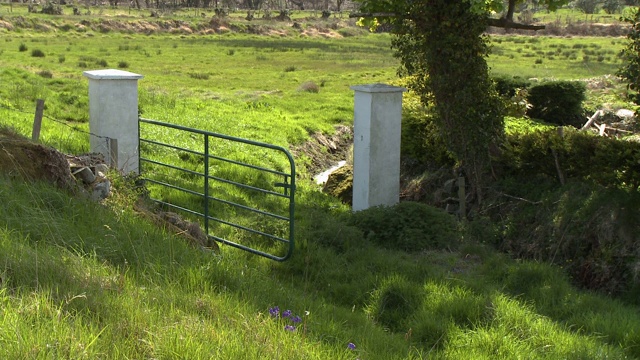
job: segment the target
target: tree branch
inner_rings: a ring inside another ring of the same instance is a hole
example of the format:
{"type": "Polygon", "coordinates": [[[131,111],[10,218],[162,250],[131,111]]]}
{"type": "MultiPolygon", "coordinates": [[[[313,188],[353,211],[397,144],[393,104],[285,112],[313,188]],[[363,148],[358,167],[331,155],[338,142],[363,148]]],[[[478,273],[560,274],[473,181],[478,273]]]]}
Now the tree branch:
{"type": "MultiPolygon", "coordinates": [[[[514,22],[510,20],[503,18],[498,19],[492,18],[488,18],[488,25],[493,27],[506,28],[528,30],[540,30],[545,29],[545,25],[530,25],[519,23],[514,22]]],[[[394,13],[384,13],[350,13],[349,16],[351,18],[357,18],[361,17],[368,18],[389,18],[398,17],[398,14],[394,13]]],[[[408,18],[410,16],[405,16],[408,18]]]]}
{"type": "Polygon", "coordinates": [[[514,22],[504,18],[497,19],[493,18],[488,19],[488,25],[490,26],[504,28],[518,29],[527,30],[535,30],[533,31],[545,29],[545,25],[530,25],[519,23],[514,22]]]}

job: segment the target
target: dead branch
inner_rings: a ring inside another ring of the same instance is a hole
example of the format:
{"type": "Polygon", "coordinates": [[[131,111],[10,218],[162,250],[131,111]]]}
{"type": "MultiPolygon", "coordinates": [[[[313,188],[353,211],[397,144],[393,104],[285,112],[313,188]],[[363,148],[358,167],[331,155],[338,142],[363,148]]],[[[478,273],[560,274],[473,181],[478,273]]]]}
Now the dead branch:
{"type": "Polygon", "coordinates": [[[503,193],[499,193],[499,195],[513,199],[529,203],[530,204],[537,205],[542,203],[542,201],[533,201],[519,197],[514,196],[503,193]]]}
{"type": "Polygon", "coordinates": [[[595,121],[596,120],[601,117],[604,116],[604,112],[601,108],[600,110],[597,110],[588,120],[580,130],[581,131],[583,131],[589,128],[595,121]]]}
{"type": "MultiPolygon", "coordinates": [[[[515,22],[511,20],[504,18],[497,19],[493,18],[487,18],[488,26],[503,28],[515,29],[528,30],[540,30],[545,29],[545,25],[529,25],[515,22]]],[[[349,16],[351,18],[390,18],[401,17],[411,19],[411,16],[408,14],[404,15],[400,15],[395,13],[387,13],[381,12],[379,13],[350,13],[349,16]]]]}

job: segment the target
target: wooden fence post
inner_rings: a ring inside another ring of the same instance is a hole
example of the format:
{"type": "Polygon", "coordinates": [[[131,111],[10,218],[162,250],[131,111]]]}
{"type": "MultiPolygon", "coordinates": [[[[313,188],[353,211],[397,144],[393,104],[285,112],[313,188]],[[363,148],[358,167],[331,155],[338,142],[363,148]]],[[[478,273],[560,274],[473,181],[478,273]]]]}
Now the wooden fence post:
{"type": "Polygon", "coordinates": [[[118,141],[117,139],[109,138],[108,140],[109,152],[110,150],[109,157],[109,163],[112,168],[117,169],[118,169],[118,141]]]}
{"type": "Polygon", "coordinates": [[[39,136],[40,134],[43,115],[44,105],[44,100],[42,99],[37,99],[32,134],[32,141],[36,142],[37,141],[39,140],[39,136]]]}
{"type": "Polygon", "coordinates": [[[465,182],[465,178],[462,176],[460,176],[457,182],[458,186],[459,208],[459,216],[460,220],[462,220],[466,219],[466,201],[465,182]]]}

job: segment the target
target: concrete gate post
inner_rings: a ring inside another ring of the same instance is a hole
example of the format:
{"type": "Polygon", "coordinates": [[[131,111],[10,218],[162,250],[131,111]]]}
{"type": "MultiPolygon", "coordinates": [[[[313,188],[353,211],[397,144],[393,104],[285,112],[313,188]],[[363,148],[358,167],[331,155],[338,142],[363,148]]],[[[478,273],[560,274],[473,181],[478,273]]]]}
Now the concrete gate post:
{"type": "Polygon", "coordinates": [[[126,173],[139,173],[138,144],[139,140],[138,119],[138,80],[144,76],[125,71],[112,69],[87,71],[82,74],[89,79],[89,88],[90,136],[90,151],[103,154],[107,163],[112,164],[117,158],[117,168],[126,173]],[[117,139],[117,153],[114,154],[116,159],[112,159],[109,139],[117,139]]]}
{"type": "Polygon", "coordinates": [[[357,211],[380,205],[390,206],[399,202],[400,158],[401,125],[402,105],[402,94],[407,89],[383,84],[353,85],[351,89],[355,91],[354,107],[353,200],[352,210],[357,211]]]}

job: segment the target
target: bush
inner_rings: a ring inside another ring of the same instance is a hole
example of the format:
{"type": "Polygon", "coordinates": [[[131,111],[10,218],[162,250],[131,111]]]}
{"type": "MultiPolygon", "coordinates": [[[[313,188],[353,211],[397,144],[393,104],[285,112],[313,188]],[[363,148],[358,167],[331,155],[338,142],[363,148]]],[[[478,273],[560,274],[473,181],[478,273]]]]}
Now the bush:
{"type": "Polygon", "coordinates": [[[574,6],[578,9],[586,14],[595,14],[598,6],[599,0],[578,0],[574,2],[574,6]]]}
{"type": "Polygon", "coordinates": [[[605,187],[626,188],[636,191],[640,185],[640,143],[597,136],[593,134],[575,130],[565,129],[562,139],[555,130],[538,131],[526,133],[515,133],[507,136],[507,140],[500,159],[495,159],[498,164],[511,175],[518,177],[526,177],[532,174],[554,179],[559,175],[553,154],[554,151],[558,159],[558,164],[567,179],[573,179],[595,183],[605,187]]]}
{"type": "Polygon", "coordinates": [[[309,81],[305,82],[299,86],[298,91],[314,93],[318,93],[320,89],[318,85],[314,82],[312,81],[309,81]]]}
{"type": "Polygon", "coordinates": [[[31,56],[34,57],[45,57],[45,53],[42,50],[38,49],[34,49],[33,51],[32,49],[31,56]]]}
{"type": "Polygon", "coordinates": [[[123,68],[128,68],[129,66],[128,62],[124,61],[120,61],[118,64],[118,68],[125,69],[123,68]]]}
{"type": "Polygon", "coordinates": [[[437,119],[437,115],[433,109],[428,109],[421,105],[417,96],[413,92],[409,92],[404,96],[401,130],[401,156],[403,160],[414,160],[423,165],[432,165],[436,167],[446,166],[449,167],[454,165],[455,161],[452,155],[448,150],[444,138],[441,134],[436,124],[437,119]]]}
{"type": "Polygon", "coordinates": [[[20,52],[24,52],[28,50],[28,47],[23,43],[22,42],[19,46],[19,50],[20,52]]]}
{"type": "MultiPolygon", "coordinates": [[[[537,201],[535,203],[519,202],[516,212],[512,210],[510,216],[504,216],[504,210],[495,209],[496,218],[500,218],[505,231],[501,249],[519,258],[533,259],[558,265],[565,269],[572,277],[573,281],[587,288],[601,291],[608,294],[620,295],[636,305],[640,301],[638,295],[640,288],[640,264],[637,257],[637,250],[640,245],[640,213],[636,211],[640,203],[640,197],[637,191],[605,188],[601,186],[574,182],[570,187],[551,187],[537,196],[517,190],[522,184],[515,184],[508,192],[537,201]]],[[[523,293],[535,299],[536,303],[541,300],[552,301],[551,295],[560,292],[548,284],[559,284],[555,276],[532,277],[531,272],[521,268],[518,274],[510,275],[505,283],[509,292],[514,294],[523,293]]],[[[559,301],[567,298],[559,295],[559,301]]]]}
{"type": "Polygon", "coordinates": [[[586,86],[582,82],[574,81],[555,81],[533,86],[529,89],[527,101],[532,105],[527,113],[530,117],[543,120],[550,123],[561,125],[581,126],[583,122],[583,114],[582,103],[585,99],[586,86]]]}
{"type": "Polygon", "coordinates": [[[38,75],[44,78],[52,78],[53,76],[53,75],[50,71],[46,70],[42,70],[42,71],[37,72],[38,75]]]}
{"type": "Polygon", "coordinates": [[[498,76],[491,78],[495,84],[496,89],[501,96],[510,98],[517,94],[518,89],[526,89],[531,86],[531,82],[527,79],[522,78],[518,76],[498,76]]]}
{"type": "Polygon", "coordinates": [[[621,7],[621,5],[620,0],[605,0],[603,5],[602,7],[604,11],[608,14],[613,14],[617,12],[621,7]]]}
{"type": "Polygon", "coordinates": [[[428,249],[456,249],[459,241],[457,230],[459,225],[453,216],[440,209],[416,202],[402,202],[390,207],[375,207],[353,213],[348,219],[348,223],[361,229],[368,240],[388,249],[394,249],[412,252],[421,251],[428,249]]]}

